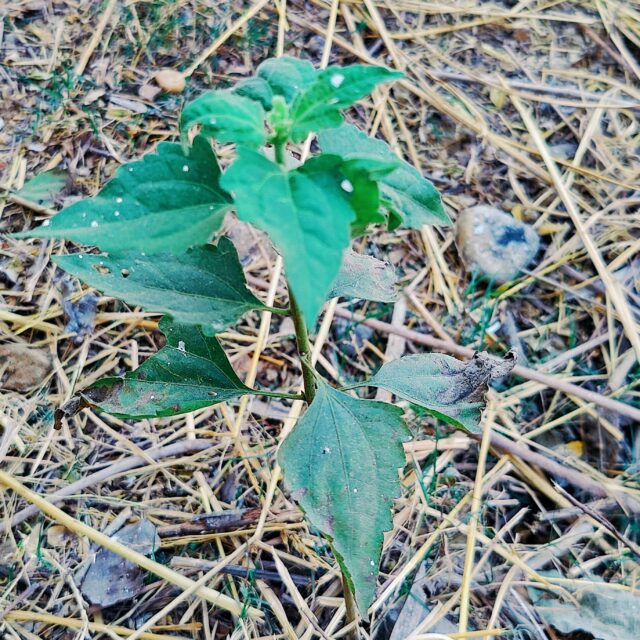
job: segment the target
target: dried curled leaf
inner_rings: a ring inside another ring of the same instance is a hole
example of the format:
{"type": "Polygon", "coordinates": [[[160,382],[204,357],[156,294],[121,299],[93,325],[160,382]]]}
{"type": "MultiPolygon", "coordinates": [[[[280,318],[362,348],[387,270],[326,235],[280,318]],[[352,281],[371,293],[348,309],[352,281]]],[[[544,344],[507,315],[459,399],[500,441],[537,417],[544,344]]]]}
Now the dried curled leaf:
{"type": "Polygon", "coordinates": [[[483,352],[474,354],[471,360],[464,362],[450,356],[435,353],[412,355],[384,364],[372,378],[358,385],[381,387],[410,402],[422,407],[444,421],[472,432],[478,432],[481,415],[484,405],[484,398],[490,381],[508,375],[515,365],[517,356],[511,351],[502,360],[483,352]]]}

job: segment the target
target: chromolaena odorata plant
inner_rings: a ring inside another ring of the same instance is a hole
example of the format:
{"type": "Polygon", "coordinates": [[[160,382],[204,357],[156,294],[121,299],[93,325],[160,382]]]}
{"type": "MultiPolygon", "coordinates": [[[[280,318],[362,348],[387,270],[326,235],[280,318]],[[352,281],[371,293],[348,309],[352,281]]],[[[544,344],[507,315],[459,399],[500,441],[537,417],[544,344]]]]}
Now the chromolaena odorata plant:
{"type": "Polygon", "coordinates": [[[391,507],[401,488],[398,470],[406,464],[402,444],[411,437],[399,406],[358,397],[356,387],[380,387],[459,428],[475,431],[479,422],[484,388],[494,369],[483,356],[465,364],[441,354],[412,355],[384,364],[374,376],[344,389],[335,388],[320,376],[311,363],[308,335],[328,297],[352,297],[390,303],[395,295],[393,269],[386,263],[350,251],[350,242],[375,226],[421,228],[424,224],[449,225],[438,191],[415,168],[398,158],[386,144],[345,123],[341,112],[379,86],[402,75],[383,67],[355,65],[317,70],[308,62],[287,57],[263,61],[256,74],[227,89],[207,92],[186,106],[180,117],[181,143],[160,143],[155,152],[121,167],[95,197],[74,203],[36,229],[19,235],[63,239],[100,248],[101,253],[77,253],[53,258],[58,266],[100,291],[151,312],[165,314],[159,325],[167,340],[163,348],[126,376],[101,379],[80,393],[85,404],[123,418],[155,418],[190,412],[247,394],[288,398],[296,395],[248,387],[238,378],[216,336],[249,312],[266,309],[293,319],[307,408],[278,451],[285,482],[312,525],[326,536],[360,613],[365,614],[374,597],[384,532],[391,527],[391,507]],[[228,212],[266,232],[283,259],[289,295],[289,308],[269,308],[249,289],[233,243],[217,235],[228,212]],[[299,163],[288,152],[312,135],[316,136],[320,152],[299,163]],[[235,144],[235,156],[226,170],[222,172],[213,149],[214,142],[235,144]]]}

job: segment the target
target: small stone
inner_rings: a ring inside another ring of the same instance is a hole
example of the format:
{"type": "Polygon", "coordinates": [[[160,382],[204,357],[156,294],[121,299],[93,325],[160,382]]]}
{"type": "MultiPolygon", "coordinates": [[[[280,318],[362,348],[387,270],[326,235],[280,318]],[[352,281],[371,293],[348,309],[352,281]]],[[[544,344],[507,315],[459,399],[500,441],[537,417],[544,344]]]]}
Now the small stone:
{"type": "Polygon", "coordinates": [[[478,270],[498,283],[506,282],[515,278],[531,263],[538,251],[540,242],[537,232],[529,225],[515,219],[510,215],[496,208],[484,205],[480,205],[464,210],[459,216],[457,222],[457,244],[468,270],[478,270]]]}
{"type": "Polygon", "coordinates": [[[27,392],[45,383],[52,369],[52,363],[50,354],[47,350],[35,348],[22,344],[7,343],[0,346],[0,388],[20,392],[27,392]]]}
{"type": "Polygon", "coordinates": [[[49,547],[63,547],[67,543],[73,541],[75,537],[73,532],[61,525],[52,525],[47,530],[47,543],[49,547]]]}
{"type": "Polygon", "coordinates": [[[177,71],[170,69],[165,69],[156,73],[154,77],[156,83],[162,90],[168,93],[180,93],[184,90],[186,83],[184,75],[177,71]]]}

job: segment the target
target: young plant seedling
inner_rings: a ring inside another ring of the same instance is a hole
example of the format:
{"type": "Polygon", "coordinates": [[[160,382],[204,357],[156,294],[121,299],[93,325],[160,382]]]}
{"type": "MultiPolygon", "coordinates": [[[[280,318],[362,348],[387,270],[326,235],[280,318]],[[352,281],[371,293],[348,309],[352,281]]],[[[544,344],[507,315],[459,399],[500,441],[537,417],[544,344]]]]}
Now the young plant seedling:
{"type": "Polygon", "coordinates": [[[375,593],[384,532],[392,527],[391,508],[401,489],[398,471],[406,463],[402,443],[411,438],[400,407],[357,397],[350,389],[367,386],[381,387],[457,427],[476,432],[483,405],[483,392],[495,369],[489,359],[479,356],[467,364],[441,354],[412,355],[383,365],[374,376],[346,389],[336,389],[321,378],[311,363],[308,334],[328,297],[348,296],[389,303],[395,298],[394,273],[388,264],[349,250],[350,241],[376,226],[420,228],[426,224],[449,225],[438,191],[413,167],[398,158],[386,144],[345,123],[341,112],[382,84],[403,75],[383,67],[355,65],[317,70],[307,61],[287,57],[263,61],[256,74],[229,89],[207,92],[186,106],[180,117],[181,143],[160,143],[155,152],[121,167],[95,197],[72,204],[33,231],[16,235],[63,239],[98,247],[102,253],[79,253],[53,258],[58,266],[104,293],[163,316],[160,326],[167,345],[126,376],[104,378],[81,392],[82,401],[116,416],[133,419],[170,416],[193,411],[247,394],[297,398],[293,395],[248,387],[238,378],[216,336],[251,310],[268,310],[293,317],[307,409],[281,446],[278,457],[287,485],[311,524],[326,536],[361,615],[365,617],[375,593]],[[235,248],[226,237],[215,238],[228,211],[267,233],[283,259],[290,300],[289,309],[269,308],[249,290],[235,248]],[[322,151],[292,168],[287,161],[287,149],[314,134],[322,151]],[[222,173],[211,143],[235,143],[235,158],[222,173]]]}

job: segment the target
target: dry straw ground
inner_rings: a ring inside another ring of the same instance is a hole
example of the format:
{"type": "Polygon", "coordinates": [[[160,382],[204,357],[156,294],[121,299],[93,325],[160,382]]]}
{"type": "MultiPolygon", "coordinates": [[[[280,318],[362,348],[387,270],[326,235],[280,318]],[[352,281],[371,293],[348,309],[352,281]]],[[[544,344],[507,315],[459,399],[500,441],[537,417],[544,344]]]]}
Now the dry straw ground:
{"type": "MultiPolygon", "coordinates": [[[[366,638],[590,638],[589,632],[553,630],[539,613],[532,585],[571,602],[577,590],[602,581],[601,591],[619,601],[635,589],[640,559],[640,461],[638,372],[640,299],[639,216],[640,3],[635,0],[449,0],[279,0],[205,2],[198,0],[3,0],[0,4],[0,233],[28,229],[78,195],[93,194],[118,165],[176,136],[176,117],[183,102],[208,87],[226,86],[269,56],[284,52],[320,63],[378,62],[406,70],[406,80],[352,110],[349,117],[386,140],[436,182],[452,215],[475,203],[493,204],[536,226],[544,246],[530,272],[499,288],[464,271],[450,229],[374,235],[358,248],[392,259],[409,288],[396,307],[331,302],[315,344],[319,367],[331,379],[348,379],[373,371],[385,357],[436,347],[464,357],[471,349],[519,350],[521,368],[490,393],[483,439],[443,431],[429,417],[408,411],[416,437],[406,448],[405,489],[385,544],[378,595],[361,633],[366,638]],[[14,194],[27,179],[53,167],[64,170],[68,182],[51,209],[14,194]],[[183,71],[188,83],[182,94],[155,93],[152,77],[161,67],[183,71]]],[[[339,638],[347,634],[339,574],[324,542],[307,527],[281,485],[273,453],[300,407],[280,401],[238,403],[174,419],[127,423],[86,410],[54,429],[52,411],[97,377],[130,369],[158,348],[157,318],[100,297],[94,327],[81,339],[64,329],[63,282],[48,258],[71,248],[60,242],[21,241],[0,239],[0,346],[29,344],[45,356],[44,368],[18,365],[32,390],[0,393],[0,459],[5,485],[0,491],[0,635],[3,639],[120,638],[339,638]],[[151,560],[123,551],[149,571],[134,597],[104,610],[83,601],[79,577],[110,532],[143,516],[160,527],[161,544],[151,560]],[[201,514],[214,514],[204,525],[190,522],[201,514]]],[[[243,324],[224,338],[235,368],[248,380],[294,392],[300,384],[289,325],[266,315],[248,315],[243,324]]],[[[281,298],[281,262],[260,236],[229,221],[229,230],[241,250],[251,282],[271,301],[281,298]]],[[[629,607],[620,607],[611,626],[635,615],[629,607]]],[[[83,293],[78,282],[64,284],[73,301],[83,293]]]]}

